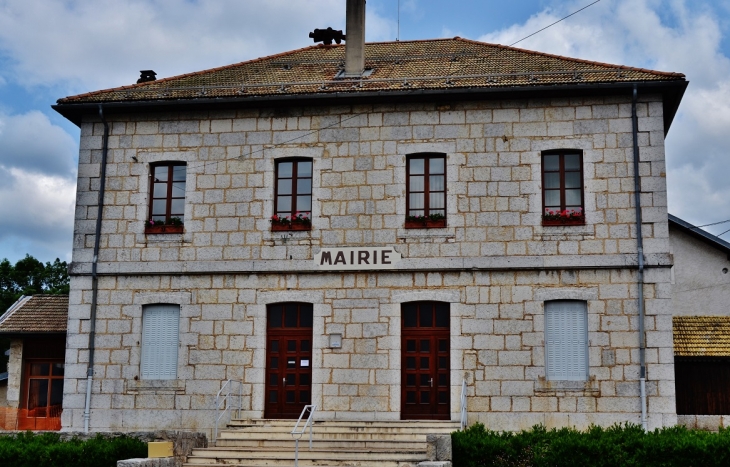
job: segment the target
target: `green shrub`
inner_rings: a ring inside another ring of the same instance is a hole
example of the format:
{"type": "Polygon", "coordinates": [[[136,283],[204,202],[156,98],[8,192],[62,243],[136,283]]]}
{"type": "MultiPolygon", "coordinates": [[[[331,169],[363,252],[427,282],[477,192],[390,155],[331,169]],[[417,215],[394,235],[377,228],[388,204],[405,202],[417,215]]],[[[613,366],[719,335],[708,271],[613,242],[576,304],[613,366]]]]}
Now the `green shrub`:
{"type": "Polygon", "coordinates": [[[105,438],[100,434],[84,442],[75,438],[68,441],[61,441],[59,433],[52,433],[34,434],[29,432],[0,436],[0,465],[18,467],[115,467],[117,460],[133,458],[146,457],[147,453],[146,443],[134,438],[123,436],[115,438],[105,438]]]}
{"type": "Polygon", "coordinates": [[[593,426],[583,432],[568,428],[547,430],[543,425],[517,433],[490,431],[480,424],[475,424],[464,431],[452,433],[453,463],[455,467],[638,467],[717,467],[730,465],[730,429],[722,429],[717,433],[687,429],[681,426],[659,429],[645,433],[639,425],[629,424],[612,426],[608,428],[593,426]]]}

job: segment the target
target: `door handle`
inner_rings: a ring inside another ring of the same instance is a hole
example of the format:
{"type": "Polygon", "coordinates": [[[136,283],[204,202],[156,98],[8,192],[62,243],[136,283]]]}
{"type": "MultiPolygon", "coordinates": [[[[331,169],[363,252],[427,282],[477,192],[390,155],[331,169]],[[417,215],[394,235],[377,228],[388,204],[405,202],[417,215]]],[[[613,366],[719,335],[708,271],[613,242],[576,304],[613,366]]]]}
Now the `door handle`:
{"type": "Polygon", "coordinates": [[[283,382],[283,385],[286,386],[286,378],[282,378],[283,382]]]}
{"type": "Polygon", "coordinates": [[[433,387],[433,378],[431,378],[430,377],[429,382],[430,387],[433,387]]]}

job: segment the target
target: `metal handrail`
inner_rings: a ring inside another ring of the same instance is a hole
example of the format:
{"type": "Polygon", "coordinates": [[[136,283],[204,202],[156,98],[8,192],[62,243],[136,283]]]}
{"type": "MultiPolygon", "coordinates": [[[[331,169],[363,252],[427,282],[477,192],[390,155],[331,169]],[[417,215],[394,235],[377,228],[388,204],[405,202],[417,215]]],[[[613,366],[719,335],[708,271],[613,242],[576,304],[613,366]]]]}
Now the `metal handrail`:
{"type": "Polygon", "coordinates": [[[309,427],[309,450],[311,451],[312,447],[313,425],[313,417],[317,407],[316,405],[306,405],[303,409],[293,429],[290,433],[295,440],[295,462],[294,466],[298,467],[298,455],[299,441],[307,429],[309,427]],[[306,412],[310,412],[304,425],[298,430],[300,424],[306,412]]]}
{"type": "Polygon", "coordinates": [[[238,383],[239,387],[238,393],[237,416],[240,417],[242,406],[242,391],[243,385],[242,381],[228,379],[218,392],[215,399],[216,416],[214,429],[213,442],[216,442],[217,438],[219,422],[224,415],[231,410],[233,405],[229,400],[236,396],[231,396],[232,383],[238,383]],[[227,393],[223,394],[225,389],[227,389],[227,393]]]}
{"type": "Polygon", "coordinates": [[[467,425],[467,382],[465,377],[462,384],[461,401],[461,420],[460,427],[461,431],[464,431],[467,425]]]}

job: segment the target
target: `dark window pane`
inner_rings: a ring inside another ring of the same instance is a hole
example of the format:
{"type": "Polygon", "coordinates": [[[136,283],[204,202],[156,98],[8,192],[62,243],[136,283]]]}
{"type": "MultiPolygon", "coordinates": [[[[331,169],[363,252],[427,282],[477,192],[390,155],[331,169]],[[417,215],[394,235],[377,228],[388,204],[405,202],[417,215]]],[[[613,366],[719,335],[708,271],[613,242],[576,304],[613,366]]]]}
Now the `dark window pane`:
{"type": "Polygon", "coordinates": [[[269,402],[272,403],[277,403],[278,399],[278,391],[274,390],[273,390],[269,392],[269,402]]]}
{"type": "Polygon", "coordinates": [[[294,403],[296,402],[295,397],[296,392],[294,391],[286,391],[286,402],[289,403],[294,403]]]}
{"type": "Polygon", "coordinates": [[[422,339],[420,342],[420,352],[425,353],[429,353],[430,351],[430,340],[426,339],[422,339]]]}
{"type": "Polygon", "coordinates": [[[311,304],[307,305],[302,305],[300,311],[300,326],[305,328],[309,327],[313,327],[313,308],[311,304]]]}
{"type": "Polygon", "coordinates": [[[270,342],[270,351],[274,352],[278,352],[279,348],[279,342],[278,340],[274,340],[270,342]]]}
{"type": "Polygon", "coordinates": [[[576,188],[581,188],[581,180],[580,172],[567,172],[565,175],[565,189],[576,188]]]}
{"type": "Polygon", "coordinates": [[[184,181],[182,182],[174,182],[172,185],[172,196],[175,197],[184,197],[185,195],[186,185],[184,181]]]}
{"type": "Polygon", "coordinates": [[[278,178],[291,178],[293,175],[293,162],[279,162],[278,165],[278,178]]]}
{"type": "Polygon", "coordinates": [[[281,217],[283,212],[286,217],[291,213],[292,207],[291,208],[292,200],[292,196],[277,196],[277,211],[281,217]]]}
{"type": "Polygon", "coordinates": [[[445,352],[449,351],[449,341],[445,339],[439,339],[438,348],[439,346],[438,351],[441,352],[445,352]]]}
{"type": "Polygon", "coordinates": [[[449,305],[444,303],[440,303],[436,305],[436,327],[450,328],[450,314],[449,305]]]}
{"type": "Polygon", "coordinates": [[[278,306],[271,308],[269,312],[269,328],[278,328],[282,327],[282,317],[281,308],[278,306]]]}
{"type": "Polygon", "coordinates": [[[409,174],[424,174],[425,163],[425,159],[419,159],[413,158],[409,160],[409,174]]]}
{"type": "Polygon", "coordinates": [[[297,341],[295,340],[288,340],[287,343],[287,352],[296,352],[297,350],[297,341]]]}
{"type": "Polygon", "coordinates": [[[421,374],[420,382],[420,386],[423,387],[430,387],[431,383],[430,380],[430,376],[427,374],[421,374]]]}
{"type": "Polygon", "coordinates": [[[438,394],[438,402],[442,404],[445,404],[449,402],[449,395],[447,391],[439,391],[438,394]]]}
{"type": "Polygon", "coordinates": [[[430,391],[421,391],[420,395],[421,395],[420,399],[422,399],[420,401],[422,404],[426,404],[430,403],[430,391]]]}
{"type": "Polygon", "coordinates": [[[406,368],[409,369],[416,369],[416,361],[415,357],[407,357],[406,360],[406,368]]]}
{"type": "Polygon", "coordinates": [[[298,308],[296,304],[287,304],[285,311],[285,327],[290,328],[294,328],[298,327],[298,308]]]}
{"type": "Polygon", "coordinates": [[[430,358],[428,357],[421,357],[420,360],[421,364],[420,368],[423,369],[429,369],[429,364],[430,358]]]}
{"type": "Polygon", "coordinates": [[[566,190],[566,206],[579,206],[582,204],[581,193],[581,189],[572,189],[570,190],[566,190]]]}
{"type": "Polygon", "coordinates": [[[301,385],[306,386],[310,385],[311,381],[310,375],[304,373],[299,375],[300,380],[299,383],[301,385]]]}
{"type": "Polygon", "coordinates": [[[566,171],[571,170],[580,170],[580,155],[576,154],[566,154],[564,160],[564,166],[566,171]]]}
{"type": "Polygon", "coordinates": [[[167,205],[167,201],[166,199],[163,199],[159,200],[153,200],[152,209],[152,215],[160,215],[164,216],[166,213],[167,205]]]}
{"type": "Polygon", "coordinates": [[[50,371],[50,363],[31,363],[30,376],[48,376],[50,371]]]}
{"type": "Polygon", "coordinates": [[[53,406],[61,405],[63,396],[63,379],[55,379],[51,381],[51,392],[50,405],[53,406]]]}
{"type": "Polygon", "coordinates": [[[559,211],[560,205],[560,190],[545,190],[545,207],[551,207],[559,211]]]}
{"type": "Polygon", "coordinates": [[[449,379],[448,374],[442,373],[438,375],[438,385],[441,386],[448,386],[449,384],[449,379]]]}
{"type": "Polygon", "coordinates": [[[414,340],[408,339],[406,342],[406,351],[409,352],[415,352],[416,350],[416,341],[414,340]]]}
{"type": "Polygon", "coordinates": [[[559,155],[544,155],[543,158],[543,167],[545,171],[557,171],[560,169],[559,160],[559,155]]]}
{"type": "Polygon", "coordinates": [[[296,385],[296,374],[286,374],[286,386],[292,386],[296,385]]]}
{"type": "Polygon", "coordinates": [[[415,386],[416,382],[416,375],[414,374],[407,374],[406,377],[406,385],[409,386],[415,386]]]}
{"type": "Polygon", "coordinates": [[[406,304],[408,305],[404,305],[403,313],[404,319],[404,327],[417,327],[417,310],[415,306],[411,304],[406,304]]]}
{"type": "Polygon", "coordinates": [[[300,343],[300,350],[303,352],[307,352],[311,350],[311,344],[309,340],[302,340],[300,343]]]}
{"type": "Polygon", "coordinates": [[[560,189],[560,172],[554,173],[545,173],[544,177],[544,181],[545,185],[544,186],[545,189],[560,189]]]}
{"type": "Polygon", "coordinates": [[[184,215],[185,201],[184,199],[171,199],[171,206],[170,215],[173,217],[179,217],[184,215]]]}
{"type": "Polygon", "coordinates": [[[438,369],[448,369],[449,367],[448,362],[448,358],[446,357],[439,357],[438,359],[439,365],[438,369]]]}
{"type": "Polygon", "coordinates": [[[419,323],[420,327],[432,327],[433,323],[433,311],[429,305],[423,305],[420,310],[419,316],[420,318],[419,323]]]}
{"type": "Polygon", "coordinates": [[[300,400],[299,402],[303,404],[309,404],[310,402],[310,391],[309,391],[304,390],[300,391],[300,400]]]}
{"type": "Polygon", "coordinates": [[[278,374],[276,373],[271,373],[270,376],[269,384],[273,386],[277,386],[278,384],[278,374]]]}
{"type": "Polygon", "coordinates": [[[429,174],[445,174],[445,159],[441,157],[436,157],[438,158],[433,158],[429,159],[429,174]]]}
{"type": "Polygon", "coordinates": [[[271,368],[278,368],[279,364],[279,358],[277,357],[271,357],[271,368]]]}
{"type": "Polygon", "coordinates": [[[414,391],[407,391],[406,394],[406,403],[413,404],[415,404],[416,400],[416,392],[414,391]]]}
{"type": "Polygon", "coordinates": [[[64,374],[64,363],[54,363],[52,366],[52,375],[55,376],[63,376],[64,374]]]}

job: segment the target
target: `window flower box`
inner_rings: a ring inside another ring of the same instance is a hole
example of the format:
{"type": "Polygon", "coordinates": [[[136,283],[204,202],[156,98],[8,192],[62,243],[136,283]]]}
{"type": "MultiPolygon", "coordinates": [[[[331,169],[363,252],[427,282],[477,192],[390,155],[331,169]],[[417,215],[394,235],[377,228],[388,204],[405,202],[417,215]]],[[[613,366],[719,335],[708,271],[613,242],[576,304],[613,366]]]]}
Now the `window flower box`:
{"type": "Polygon", "coordinates": [[[566,210],[560,211],[547,210],[543,215],[542,220],[542,225],[545,226],[580,225],[585,225],[585,216],[583,212],[578,210],[566,210]]]}
{"type": "Polygon", "coordinates": [[[145,223],[145,234],[164,234],[183,233],[184,229],[184,225],[179,217],[173,217],[166,221],[158,220],[151,220],[145,223]]]}
{"type": "Polygon", "coordinates": [[[309,217],[309,213],[296,213],[296,215],[291,217],[286,216],[280,217],[275,215],[270,218],[271,226],[271,231],[310,231],[312,226],[311,220],[309,217]]]}
{"type": "Polygon", "coordinates": [[[404,228],[409,229],[438,228],[442,228],[446,227],[446,219],[443,215],[437,214],[433,214],[429,216],[408,216],[407,215],[404,228]]]}

